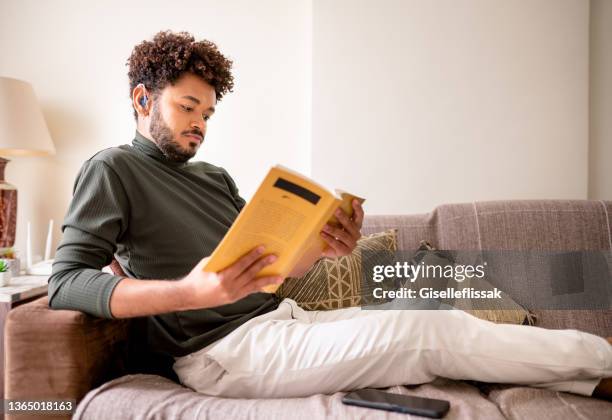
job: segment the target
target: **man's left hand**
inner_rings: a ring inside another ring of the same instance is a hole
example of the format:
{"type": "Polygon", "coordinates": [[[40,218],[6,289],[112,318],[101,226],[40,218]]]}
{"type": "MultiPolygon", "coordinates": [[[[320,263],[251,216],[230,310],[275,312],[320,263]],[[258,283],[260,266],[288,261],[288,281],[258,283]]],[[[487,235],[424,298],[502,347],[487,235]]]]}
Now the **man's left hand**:
{"type": "Polygon", "coordinates": [[[339,207],[334,214],[342,226],[333,226],[327,223],[321,232],[321,237],[326,241],[329,246],[322,252],[322,257],[335,258],[348,255],[355,249],[357,241],[361,236],[361,230],[364,214],[362,207],[358,200],[353,199],[352,203],[353,211],[353,215],[349,218],[347,214],[339,207]]]}

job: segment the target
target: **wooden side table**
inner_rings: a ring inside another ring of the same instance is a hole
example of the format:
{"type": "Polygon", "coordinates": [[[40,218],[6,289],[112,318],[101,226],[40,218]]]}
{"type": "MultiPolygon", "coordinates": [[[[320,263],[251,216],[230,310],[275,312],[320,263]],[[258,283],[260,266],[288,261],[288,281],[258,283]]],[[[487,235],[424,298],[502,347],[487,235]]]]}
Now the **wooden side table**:
{"type": "Polygon", "coordinates": [[[7,316],[10,310],[15,307],[39,298],[47,294],[48,282],[48,276],[20,276],[11,278],[9,284],[0,288],[0,359],[2,363],[0,366],[0,395],[3,400],[4,397],[4,329],[7,316]]]}

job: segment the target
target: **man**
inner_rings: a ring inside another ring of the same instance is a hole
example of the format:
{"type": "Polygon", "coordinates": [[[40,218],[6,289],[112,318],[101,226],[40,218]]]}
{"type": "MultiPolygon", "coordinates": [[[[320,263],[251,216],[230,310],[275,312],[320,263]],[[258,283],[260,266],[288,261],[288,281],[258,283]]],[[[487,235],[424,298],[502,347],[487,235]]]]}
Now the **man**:
{"type": "MultiPolygon", "coordinates": [[[[353,308],[322,312],[301,310],[290,298],[278,303],[276,295],[260,292],[263,285],[283,282],[277,277],[257,277],[258,272],[276,258],[258,247],[219,273],[203,272],[204,263],[235,219],[245,203],[226,170],[204,162],[189,162],[204,141],[207,125],[219,100],[234,87],[230,63],[210,41],[195,41],[190,34],[163,32],[137,46],[128,61],[131,97],[138,129],[132,144],[100,151],[84,164],[75,181],[74,196],[63,225],[63,234],[49,283],[49,304],[53,308],[77,309],[104,318],[145,317],[147,345],[151,351],[170,356],[179,381],[202,393],[235,397],[289,397],[375,386],[426,383],[438,376],[461,379],[528,384],[587,395],[604,395],[612,372],[612,347],[602,338],[576,331],[553,331],[531,327],[491,324],[460,311],[363,311],[353,308]],[[127,276],[110,275],[99,270],[111,262],[114,256],[127,276]]],[[[359,237],[364,211],[354,202],[354,217],[338,213],[342,228],[327,226],[320,235],[330,244],[324,255],[332,258],[351,253],[359,237]]],[[[302,275],[316,261],[302,261],[291,276],[302,275]]]]}

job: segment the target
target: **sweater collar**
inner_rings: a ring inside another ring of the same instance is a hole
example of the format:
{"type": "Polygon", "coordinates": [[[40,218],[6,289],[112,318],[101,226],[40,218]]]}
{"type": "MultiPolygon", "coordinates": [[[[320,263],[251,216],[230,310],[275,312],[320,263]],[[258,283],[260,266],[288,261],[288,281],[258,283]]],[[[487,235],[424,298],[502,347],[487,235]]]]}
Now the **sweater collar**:
{"type": "Polygon", "coordinates": [[[133,147],[139,151],[169,166],[176,167],[182,167],[188,164],[185,162],[176,162],[168,159],[154,142],[144,136],[136,129],[135,136],[132,142],[133,147]]]}

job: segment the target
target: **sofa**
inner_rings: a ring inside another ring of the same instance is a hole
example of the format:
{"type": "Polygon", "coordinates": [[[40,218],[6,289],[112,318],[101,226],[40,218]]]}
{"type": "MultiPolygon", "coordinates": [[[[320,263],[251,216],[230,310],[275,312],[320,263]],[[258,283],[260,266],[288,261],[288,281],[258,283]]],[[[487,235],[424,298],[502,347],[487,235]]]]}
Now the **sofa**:
{"type": "MultiPolygon", "coordinates": [[[[340,418],[405,419],[405,415],[342,405],[343,392],[292,399],[227,399],[199,394],[166,377],[132,370],[128,357],[138,331],[137,319],[112,320],[98,319],[77,311],[49,309],[46,297],[15,308],[9,313],[5,330],[5,399],[50,398],[72,399],[79,404],[73,418],[83,420],[134,419],[277,418],[307,419],[340,418]]],[[[612,254],[612,201],[562,200],[517,200],[513,201],[494,201],[441,205],[430,213],[411,215],[367,215],[362,230],[363,234],[398,228],[398,250],[417,249],[423,239],[440,249],[463,250],[524,250],[555,251],[597,250],[612,254]]],[[[398,385],[387,389],[395,393],[445,399],[452,404],[446,419],[509,419],[535,418],[539,419],[612,418],[612,403],[592,398],[531,387],[438,379],[432,383],[415,386],[398,385]]],[[[543,310],[528,307],[535,314],[537,326],[556,329],[578,329],[605,337],[612,336],[612,310],[543,310]]],[[[531,277],[504,287],[504,279],[495,279],[496,285],[512,295],[512,289],[533,287],[539,279],[531,277]]],[[[24,419],[28,416],[8,416],[7,418],[24,419]]],[[[50,419],[68,416],[44,416],[50,419]]],[[[520,297],[512,296],[521,304],[520,297]]]]}

